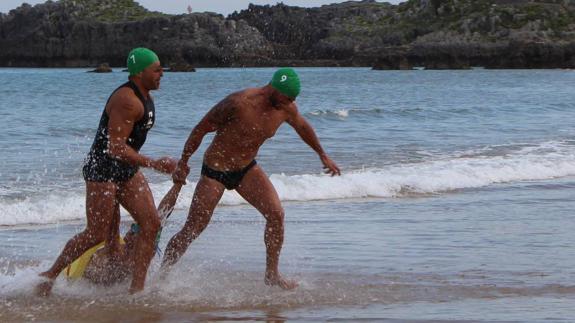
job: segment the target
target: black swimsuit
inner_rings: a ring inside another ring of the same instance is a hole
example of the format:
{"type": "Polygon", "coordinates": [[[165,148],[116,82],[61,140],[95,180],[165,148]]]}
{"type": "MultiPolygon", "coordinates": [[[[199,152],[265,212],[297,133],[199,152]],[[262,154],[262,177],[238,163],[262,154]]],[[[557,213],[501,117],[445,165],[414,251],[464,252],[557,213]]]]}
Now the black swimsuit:
{"type": "Polygon", "coordinates": [[[201,174],[209,178],[214,179],[218,181],[224,185],[228,190],[232,190],[237,188],[248,171],[258,163],[254,159],[252,162],[242,169],[238,171],[218,171],[212,169],[204,163],[202,167],[201,174]]]}
{"type": "MultiPolygon", "coordinates": [[[[108,127],[109,117],[104,109],[94,141],[83,167],[83,176],[86,181],[99,182],[123,182],[132,178],[137,172],[139,168],[117,159],[108,154],[108,146],[109,142],[108,127]]],[[[113,92],[125,87],[131,88],[144,105],[144,115],[139,121],[135,123],[131,133],[127,140],[127,144],[138,152],[145,142],[148,132],[154,124],[155,118],[155,109],[153,101],[150,99],[146,100],[133,82],[127,82],[113,92]]]]}

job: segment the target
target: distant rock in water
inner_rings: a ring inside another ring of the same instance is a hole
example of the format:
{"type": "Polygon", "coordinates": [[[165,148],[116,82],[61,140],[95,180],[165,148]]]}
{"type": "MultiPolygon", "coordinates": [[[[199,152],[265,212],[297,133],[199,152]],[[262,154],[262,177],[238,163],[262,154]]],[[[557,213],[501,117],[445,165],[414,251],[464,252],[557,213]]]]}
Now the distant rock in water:
{"type": "Polygon", "coordinates": [[[196,67],[253,66],[370,66],[374,69],[409,69],[419,65],[429,69],[461,69],[477,66],[488,68],[575,68],[575,0],[408,0],[397,5],[371,0],[345,2],[314,8],[291,7],[283,4],[262,6],[252,5],[227,17],[212,13],[172,15],[149,11],[133,0],[59,0],[33,6],[25,4],[0,16],[0,66],[85,67],[105,62],[115,67],[125,66],[125,56],[133,47],[144,46],[156,51],[164,66],[182,63],[196,67]]]}
{"type": "Polygon", "coordinates": [[[110,67],[108,63],[102,63],[95,69],[91,71],[89,71],[87,72],[94,73],[108,73],[113,72],[112,68],[110,67]]]}
{"type": "Polygon", "coordinates": [[[371,68],[374,70],[412,70],[414,67],[409,61],[405,54],[407,49],[399,49],[392,53],[388,53],[388,56],[378,58],[371,68]]]}
{"type": "Polygon", "coordinates": [[[170,64],[166,70],[165,68],[165,72],[196,72],[196,70],[192,65],[185,63],[172,63],[174,64],[170,64]]]}

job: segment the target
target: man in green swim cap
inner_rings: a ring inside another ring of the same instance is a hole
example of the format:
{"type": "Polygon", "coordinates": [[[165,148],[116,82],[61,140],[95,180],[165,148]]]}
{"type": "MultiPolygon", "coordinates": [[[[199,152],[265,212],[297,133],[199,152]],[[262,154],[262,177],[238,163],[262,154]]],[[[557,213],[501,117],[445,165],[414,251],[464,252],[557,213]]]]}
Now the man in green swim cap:
{"type": "Polygon", "coordinates": [[[155,107],[150,92],[159,88],[163,72],[159,59],[153,51],[145,48],[135,48],[127,56],[127,64],[130,75],[128,81],[113,92],[108,101],[102,114],[93,144],[83,167],[83,174],[86,185],[86,207],[87,225],[83,232],[79,233],[68,242],[60,255],[49,270],[39,275],[45,279],[36,288],[37,294],[45,296],[49,295],[54,281],[61,271],[89,249],[106,240],[106,247],[111,249],[112,253],[119,249],[118,241],[120,217],[119,204],[123,206],[139,225],[140,231],[135,242],[133,277],[129,292],[134,293],[143,290],[149,264],[154,254],[154,245],[160,222],[151,191],[140,167],[147,167],[163,173],[170,174],[176,169],[177,161],[168,157],[153,159],[138,153],[155,121],[155,107]]]}
{"type": "Polygon", "coordinates": [[[270,86],[286,96],[291,99],[295,100],[299,94],[301,89],[300,81],[298,76],[294,70],[290,68],[282,68],[275,72],[270,83],[270,86]]]}
{"type": "Polygon", "coordinates": [[[137,79],[142,83],[144,91],[147,91],[159,89],[161,77],[163,76],[163,70],[160,64],[160,61],[157,55],[149,49],[145,48],[135,48],[130,51],[127,60],[127,64],[129,75],[131,79],[137,79]]]}
{"type": "Polygon", "coordinates": [[[259,149],[266,140],[274,136],[277,129],[285,122],[294,128],[299,136],[318,154],[326,172],[332,175],[340,175],[340,170],[324,151],[312,127],[298,111],[295,101],[301,90],[299,77],[293,69],[286,68],[277,70],[267,86],[247,89],[231,94],[214,106],[193,129],[186,143],[177,169],[173,176],[175,182],[185,181],[188,160],[197,149],[206,133],[215,132],[213,140],[204,155],[200,179],[197,184],[187,220],[184,226],[170,241],[166,249],[162,266],[165,270],[178,261],[193,240],[199,236],[209,223],[211,216],[225,189],[236,190],[245,200],[256,208],[266,218],[266,226],[264,238],[266,247],[266,262],[265,283],[285,289],[295,288],[298,284],[281,276],[279,270],[279,259],[284,237],[284,211],[277,193],[265,172],[255,161],[259,149]]]}

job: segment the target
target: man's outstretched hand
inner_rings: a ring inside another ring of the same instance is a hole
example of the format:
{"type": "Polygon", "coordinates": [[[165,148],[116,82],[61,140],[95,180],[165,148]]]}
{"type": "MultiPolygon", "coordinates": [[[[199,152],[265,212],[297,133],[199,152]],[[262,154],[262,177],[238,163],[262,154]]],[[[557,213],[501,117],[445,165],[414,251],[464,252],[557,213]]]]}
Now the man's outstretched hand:
{"type": "Polygon", "coordinates": [[[332,176],[339,175],[337,176],[341,175],[341,173],[339,167],[326,155],[320,155],[320,158],[324,166],[323,167],[324,171],[326,174],[330,174],[332,176]]]}
{"type": "Polygon", "coordinates": [[[172,174],[176,169],[177,164],[177,160],[174,159],[170,157],[163,157],[153,161],[152,168],[156,170],[157,171],[168,174],[172,174]]]}

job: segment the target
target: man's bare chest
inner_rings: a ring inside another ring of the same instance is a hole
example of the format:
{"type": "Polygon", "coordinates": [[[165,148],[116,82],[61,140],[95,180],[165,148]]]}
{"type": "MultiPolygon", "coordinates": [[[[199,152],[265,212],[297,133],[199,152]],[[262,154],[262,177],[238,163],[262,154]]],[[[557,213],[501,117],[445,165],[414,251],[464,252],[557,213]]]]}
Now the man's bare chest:
{"type": "Polygon", "coordinates": [[[254,138],[262,138],[266,139],[274,136],[277,130],[285,120],[285,113],[276,110],[270,111],[265,111],[252,110],[241,114],[237,120],[236,124],[239,130],[243,135],[254,138]]]}

